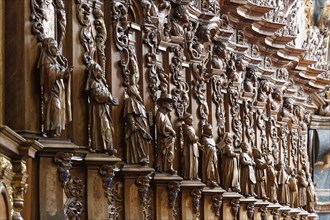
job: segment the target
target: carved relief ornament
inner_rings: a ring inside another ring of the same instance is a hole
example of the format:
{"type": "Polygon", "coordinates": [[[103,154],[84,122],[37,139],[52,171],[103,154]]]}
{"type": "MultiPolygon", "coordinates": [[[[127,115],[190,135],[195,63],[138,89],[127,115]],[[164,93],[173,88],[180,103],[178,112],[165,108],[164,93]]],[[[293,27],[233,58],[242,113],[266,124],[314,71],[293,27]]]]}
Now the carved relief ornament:
{"type": "Polygon", "coordinates": [[[173,214],[174,219],[178,219],[177,218],[179,214],[177,199],[179,195],[181,183],[177,181],[173,181],[168,183],[168,204],[172,211],[172,216],[173,214]]]}
{"type": "Polygon", "coordinates": [[[153,192],[149,191],[150,186],[150,182],[151,176],[149,175],[145,176],[140,176],[137,178],[135,183],[138,188],[138,191],[140,202],[142,206],[143,219],[146,220],[152,219],[151,218],[151,207],[152,197],[152,193],[153,192]]]}

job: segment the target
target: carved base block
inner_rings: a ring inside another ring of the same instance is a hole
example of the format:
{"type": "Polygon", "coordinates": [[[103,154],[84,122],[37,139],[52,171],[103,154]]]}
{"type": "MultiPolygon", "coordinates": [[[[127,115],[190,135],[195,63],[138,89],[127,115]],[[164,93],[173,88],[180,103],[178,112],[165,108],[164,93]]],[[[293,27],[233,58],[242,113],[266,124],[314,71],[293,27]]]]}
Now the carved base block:
{"type": "MultiPolygon", "coordinates": [[[[121,159],[113,156],[109,156],[105,154],[95,154],[91,153],[86,155],[85,160],[88,169],[87,172],[87,195],[88,219],[106,219],[109,217],[109,213],[108,206],[115,206],[115,204],[109,204],[108,200],[108,196],[106,194],[106,190],[104,184],[103,178],[107,177],[100,175],[100,170],[103,165],[114,166],[117,162],[121,161],[121,159]]],[[[112,178],[114,175],[114,171],[111,171],[111,181],[112,182],[112,178]]],[[[109,191],[112,184],[109,184],[109,191]]]]}
{"type": "Polygon", "coordinates": [[[205,187],[205,183],[204,185],[201,181],[195,181],[186,180],[182,181],[181,189],[182,193],[181,202],[181,208],[182,214],[181,219],[199,219],[200,217],[200,210],[202,191],[203,187],[205,187]]]}
{"type": "Polygon", "coordinates": [[[267,215],[267,219],[269,219],[278,220],[279,218],[278,219],[279,215],[279,210],[282,206],[280,204],[276,203],[277,204],[272,204],[268,205],[267,209],[268,209],[267,215]]]}
{"type": "Polygon", "coordinates": [[[179,194],[182,177],[175,175],[163,174],[157,173],[154,178],[154,180],[156,184],[156,206],[155,210],[157,210],[156,213],[156,219],[159,220],[165,220],[178,219],[179,215],[179,194]]]}
{"type": "MultiPolygon", "coordinates": [[[[149,208],[147,204],[149,199],[150,199],[148,191],[150,190],[150,185],[147,180],[146,182],[141,184],[145,184],[145,197],[141,199],[140,192],[144,192],[143,185],[141,188],[136,184],[138,179],[145,177],[148,178],[148,176],[154,172],[154,169],[146,166],[135,165],[125,164],[122,169],[124,176],[124,219],[146,219],[146,214],[152,215],[148,212],[149,208]]],[[[151,200],[150,203],[151,206],[151,200]]]]}
{"type": "Polygon", "coordinates": [[[250,198],[241,198],[240,201],[239,218],[241,220],[252,220],[254,215],[254,205],[257,200],[253,197],[248,197],[250,198]]]}
{"type": "Polygon", "coordinates": [[[212,188],[208,187],[204,187],[203,190],[203,195],[204,201],[203,205],[204,209],[203,215],[204,213],[203,219],[215,220],[222,219],[221,214],[221,209],[223,201],[222,200],[222,195],[225,191],[220,187],[212,188]]]}
{"type": "Polygon", "coordinates": [[[240,204],[239,201],[241,197],[242,199],[242,195],[232,192],[225,192],[223,195],[223,202],[222,209],[223,219],[239,219],[239,216],[238,216],[240,204]]]}
{"type": "Polygon", "coordinates": [[[65,219],[63,209],[66,198],[62,187],[60,182],[58,178],[57,169],[57,165],[53,161],[53,157],[40,157],[39,177],[39,181],[40,189],[39,196],[40,204],[39,208],[40,212],[40,219],[48,219],[50,220],[65,219]]]}
{"type": "Polygon", "coordinates": [[[254,219],[257,220],[263,220],[267,219],[268,210],[268,206],[271,204],[267,201],[258,200],[255,204],[254,215],[254,219]]]}

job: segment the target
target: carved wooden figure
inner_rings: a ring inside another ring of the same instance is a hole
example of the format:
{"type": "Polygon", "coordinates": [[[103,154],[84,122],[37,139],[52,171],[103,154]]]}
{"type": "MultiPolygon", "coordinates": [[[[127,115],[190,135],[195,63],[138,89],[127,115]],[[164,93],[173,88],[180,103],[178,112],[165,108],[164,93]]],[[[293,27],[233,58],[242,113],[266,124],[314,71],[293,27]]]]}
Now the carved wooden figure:
{"type": "Polygon", "coordinates": [[[201,143],[204,149],[203,156],[202,171],[203,169],[202,181],[207,184],[207,186],[215,187],[219,185],[220,184],[220,180],[218,166],[218,151],[217,146],[214,140],[212,132],[212,126],[209,124],[205,124],[203,127],[203,133],[201,143]]]}
{"type": "Polygon", "coordinates": [[[266,172],[267,180],[267,186],[266,184],[267,190],[267,197],[268,197],[270,202],[276,203],[278,202],[277,197],[277,187],[278,189],[277,180],[277,172],[275,169],[273,159],[269,156],[268,155],[266,160],[267,166],[266,172]]]}
{"type": "Polygon", "coordinates": [[[222,185],[224,189],[228,191],[231,190],[236,192],[240,192],[239,179],[239,175],[238,160],[239,154],[238,154],[234,152],[233,141],[234,141],[233,136],[231,133],[225,133],[224,135],[223,142],[224,140],[224,145],[222,149],[221,168],[222,178],[222,185]]]}
{"type": "Polygon", "coordinates": [[[214,69],[218,69],[225,70],[226,68],[227,62],[229,57],[226,50],[226,47],[224,43],[219,41],[220,42],[216,42],[213,47],[212,62],[212,66],[214,69]]]}
{"type": "Polygon", "coordinates": [[[267,165],[263,158],[263,155],[259,149],[255,148],[252,149],[255,162],[256,183],[256,186],[255,191],[257,195],[257,198],[265,200],[266,198],[267,200],[266,191],[266,177],[265,170],[267,167],[267,165]]]}
{"type": "Polygon", "coordinates": [[[255,192],[254,192],[256,181],[256,179],[254,167],[255,163],[249,154],[249,147],[244,141],[241,145],[242,152],[240,155],[241,174],[240,179],[241,192],[245,197],[256,196],[255,192]]]}
{"type": "Polygon", "coordinates": [[[186,113],[183,117],[184,124],[183,125],[184,144],[183,148],[182,165],[182,175],[184,179],[191,180],[201,180],[198,176],[198,170],[199,148],[201,148],[201,146],[199,142],[198,141],[199,139],[195,132],[195,130],[193,127],[193,118],[191,114],[190,113],[186,113]]]}
{"type": "Polygon", "coordinates": [[[174,7],[173,8],[173,14],[171,26],[172,26],[171,31],[172,36],[181,36],[181,38],[184,34],[184,27],[188,25],[189,18],[188,17],[188,13],[185,5],[178,5],[174,7]]]}
{"type": "Polygon", "coordinates": [[[288,205],[289,203],[289,191],[288,184],[289,178],[285,168],[285,164],[281,161],[275,166],[277,166],[278,174],[277,172],[278,188],[278,200],[280,204],[284,205],[288,205]]]}
{"type": "Polygon", "coordinates": [[[315,212],[316,195],[315,194],[314,184],[312,180],[311,175],[308,171],[307,174],[307,179],[308,183],[307,192],[307,211],[311,212],[315,212]]]}
{"type": "Polygon", "coordinates": [[[159,108],[156,115],[157,137],[157,148],[156,171],[159,172],[168,172],[171,174],[177,174],[173,167],[174,153],[174,149],[176,132],[175,132],[169,115],[172,110],[173,104],[173,100],[171,95],[165,94],[158,99],[159,108]]]}
{"type": "Polygon", "coordinates": [[[298,176],[297,176],[299,192],[298,197],[299,195],[299,200],[298,202],[300,207],[305,209],[307,204],[307,191],[308,183],[305,172],[303,169],[298,172],[298,176]]]}
{"type": "Polygon", "coordinates": [[[291,168],[291,176],[289,178],[289,182],[290,198],[290,203],[291,207],[296,208],[298,208],[298,187],[297,183],[296,172],[294,168],[291,168]]]}
{"type": "Polygon", "coordinates": [[[56,39],[50,38],[45,38],[42,43],[42,49],[37,67],[40,69],[41,83],[43,94],[43,111],[42,115],[43,121],[43,129],[47,136],[50,137],[59,136],[65,128],[66,123],[71,121],[72,118],[71,113],[71,101],[70,86],[72,67],[68,67],[68,60],[60,53],[56,39]]]}
{"type": "Polygon", "coordinates": [[[90,132],[90,136],[91,140],[90,147],[91,151],[95,152],[107,152],[111,155],[115,154],[116,152],[113,145],[113,138],[114,128],[112,123],[112,119],[110,113],[110,105],[118,105],[118,99],[113,97],[109,91],[108,86],[106,80],[103,76],[103,72],[101,67],[98,63],[93,63],[90,67],[90,71],[87,86],[89,92],[90,102],[89,116],[90,132]]]}
{"type": "Polygon", "coordinates": [[[129,164],[135,164],[140,163],[141,165],[145,165],[149,163],[149,154],[150,142],[152,138],[150,134],[149,127],[147,119],[147,113],[140,94],[138,85],[140,76],[139,71],[137,60],[135,53],[132,48],[129,48],[129,69],[130,74],[128,77],[127,93],[128,97],[125,99],[124,108],[125,130],[126,154],[126,162],[129,164]]]}

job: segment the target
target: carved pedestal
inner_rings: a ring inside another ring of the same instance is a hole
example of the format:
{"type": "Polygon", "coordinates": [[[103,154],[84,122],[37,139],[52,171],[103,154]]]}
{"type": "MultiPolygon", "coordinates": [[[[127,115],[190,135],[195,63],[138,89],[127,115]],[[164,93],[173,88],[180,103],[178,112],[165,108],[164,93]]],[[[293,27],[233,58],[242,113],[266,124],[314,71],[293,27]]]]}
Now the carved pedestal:
{"type": "Polygon", "coordinates": [[[65,190],[64,186],[68,183],[70,178],[71,158],[74,149],[79,148],[68,141],[52,140],[40,140],[40,143],[44,145],[44,149],[39,154],[39,184],[40,188],[39,197],[40,201],[39,210],[40,219],[48,219],[50,220],[65,219],[67,209],[63,210],[69,197],[65,194],[65,190]],[[61,156],[57,155],[56,158],[56,152],[62,152],[61,156]]]}
{"type": "Polygon", "coordinates": [[[245,198],[244,197],[240,199],[239,217],[240,220],[251,220],[255,219],[254,214],[255,207],[255,203],[258,200],[253,197],[245,198]]]}
{"type": "Polygon", "coordinates": [[[243,196],[239,194],[232,192],[225,192],[223,195],[223,199],[222,212],[223,218],[221,219],[231,219],[238,220],[239,218],[239,214],[238,216],[240,205],[240,198],[243,196]]]}
{"type": "Polygon", "coordinates": [[[301,210],[297,209],[291,209],[289,212],[289,213],[291,220],[300,220],[299,212],[300,214],[301,210]]]}
{"type": "Polygon", "coordinates": [[[181,200],[181,210],[182,212],[181,219],[192,219],[190,220],[200,219],[201,214],[201,210],[200,210],[202,199],[201,201],[202,194],[202,190],[204,186],[206,185],[199,181],[195,181],[186,180],[182,181],[181,189],[182,193],[181,200]]]}
{"type": "Polygon", "coordinates": [[[157,173],[154,178],[156,186],[156,193],[155,191],[156,200],[155,205],[156,203],[155,211],[156,209],[156,220],[173,219],[179,219],[179,194],[181,190],[181,184],[182,178],[177,175],[171,175],[164,173],[157,173]]]}
{"type": "Polygon", "coordinates": [[[270,203],[267,201],[258,200],[255,204],[254,219],[255,220],[266,220],[267,218],[268,207],[270,203]]]}
{"type": "MultiPolygon", "coordinates": [[[[87,165],[87,201],[88,215],[88,219],[106,219],[110,217],[110,216],[114,217],[113,214],[108,208],[115,207],[119,204],[113,204],[116,200],[111,198],[114,196],[111,188],[114,186],[114,182],[115,171],[120,170],[114,166],[116,163],[121,161],[121,159],[113,156],[109,156],[105,154],[86,154],[85,161],[87,165]]],[[[118,213],[120,217],[121,213],[118,213]]]]}
{"type": "Polygon", "coordinates": [[[290,220],[290,217],[289,212],[291,209],[291,208],[287,206],[284,206],[279,209],[280,215],[279,214],[280,218],[278,219],[285,220],[290,220]]]}
{"type": "Polygon", "coordinates": [[[150,180],[153,173],[154,169],[149,167],[131,164],[125,164],[122,169],[124,176],[124,219],[148,219],[152,216],[151,212],[152,194],[150,186],[150,180]]]}
{"type": "Polygon", "coordinates": [[[203,190],[203,199],[204,197],[203,204],[204,210],[203,215],[203,219],[215,220],[222,219],[224,218],[221,215],[221,210],[223,202],[223,194],[225,191],[220,187],[212,188],[208,187],[204,187],[203,190]]]}
{"type": "Polygon", "coordinates": [[[276,203],[277,204],[272,204],[268,205],[267,209],[268,209],[267,215],[267,219],[276,220],[280,219],[279,218],[279,210],[282,206],[280,204],[276,203]]]}

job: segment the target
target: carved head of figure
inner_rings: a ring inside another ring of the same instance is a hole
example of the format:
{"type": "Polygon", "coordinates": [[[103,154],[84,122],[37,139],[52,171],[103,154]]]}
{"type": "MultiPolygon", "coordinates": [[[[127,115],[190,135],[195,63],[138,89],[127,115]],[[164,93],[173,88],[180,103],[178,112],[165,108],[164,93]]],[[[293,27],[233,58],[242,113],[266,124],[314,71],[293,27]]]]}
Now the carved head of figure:
{"type": "Polygon", "coordinates": [[[210,42],[211,40],[211,34],[210,30],[207,25],[199,25],[199,26],[196,32],[196,36],[200,42],[210,42]]]}
{"type": "Polygon", "coordinates": [[[306,174],[304,170],[305,169],[302,169],[298,172],[299,176],[300,176],[304,178],[306,178],[306,174]]]}
{"type": "Polygon", "coordinates": [[[261,158],[263,154],[262,153],[260,150],[261,149],[255,148],[253,148],[252,151],[253,157],[259,159],[261,158]]]}
{"type": "Polygon", "coordinates": [[[240,145],[241,148],[243,152],[248,152],[249,148],[248,144],[244,142],[243,141],[240,145]]]}
{"type": "Polygon", "coordinates": [[[264,79],[261,79],[259,82],[259,89],[258,93],[257,98],[258,101],[263,102],[267,101],[269,93],[270,93],[272,89],[271,88],[269,84],[268,80],[264,79]]]}
{"type": "Polygon", "coordinates": [[[94,78],[98,80],[102,78],[103,77],[102,72],[103,74],[103,71],[100,65],[96,63],[92,63],[94,64],[91,64],[90,68],[92,75],[93,77],[94,75],[94,78]]]}
{"type": "Polygon", "coordinates": [[[184,123],[190,126],[193,124],[193,118],[191,114],[190,113],[186,113],[183,115],[183,119],[184,123]]]}
{"type": "Polygon", "coordinates": [[[212,137],[213,136],[212,131],[212,125],[208,124],[205,124],[203,127],[203,135],[208,137],[212,137]]]}
{"type": "Polygon", "coordinates": [[[290,112],[288,113],[292,113],[294,106],[292,99],[289,98],[285,98],[283,102],[283,107],[288,111],[290,112]]]}
{"type": "Polygon", "coordinates": [[[58,43],[57,42],[54,38],[45,38],[43,42],[43,44],[46,49],[46,51],[49,56],[56,57],[59,55],[58,43]]]}
{"type": "Polygon", "coordinates": [[[224,135],[223,139],[226,145],[232,145],[233,143],[233,139],[234,141],[233,136],[231,133],[228,132],[227,131],[224,135]]]}
{"type": "Polygon", "coordinates": [[[165,109],[166,111],[170,112],[172,110],[173,106],[173,99],[171,95],[169,94],[164,94],[166,95],[162,95],[157,101],[157,104],[161,107],[165,109]]]}
{"type": "Polygon", "coordinates": [[[243,59],[240,57],[241,58],[237,58],[235,62],[236,69],[238,72],[245,71],[246,67],[243,62],[243,59]]]}
{"type": "Polygon", "coordinates": [[[177,20],[182,22],[183,23],[188,23],[189,20],[186,7],[185,5],[179,5],[175,7],[174,8],[173,14],[173,18],[177,20]]]}

